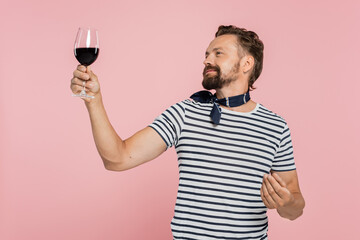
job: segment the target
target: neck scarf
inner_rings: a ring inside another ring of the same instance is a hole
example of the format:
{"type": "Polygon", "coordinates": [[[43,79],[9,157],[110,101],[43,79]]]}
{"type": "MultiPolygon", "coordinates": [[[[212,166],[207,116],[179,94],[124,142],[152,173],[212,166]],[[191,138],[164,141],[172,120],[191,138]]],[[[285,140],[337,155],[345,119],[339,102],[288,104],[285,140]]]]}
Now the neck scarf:
{"type": "Polygon", "coordinates": [[[189,97],[195,101],[202,103],[212,103],[213,105],[212,112],[211,110],[210,116],[212,120],[213,123],[217,125],[220,123],[221,113],[221,109],[219,105],[221,105],[229,107],[235,107],[240,106],[244,104],[250,100],[250,96],[249,91],[244,94],[239,95],[225,98],[219,99],[209,91],[200,91],[195,93],[189,97]]]}

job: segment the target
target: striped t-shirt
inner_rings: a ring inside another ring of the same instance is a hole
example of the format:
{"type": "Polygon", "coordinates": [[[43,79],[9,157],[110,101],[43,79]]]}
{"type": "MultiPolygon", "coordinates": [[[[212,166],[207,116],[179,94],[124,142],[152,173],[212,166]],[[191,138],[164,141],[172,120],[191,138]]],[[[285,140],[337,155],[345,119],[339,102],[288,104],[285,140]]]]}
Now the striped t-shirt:
{"type": "Polygon", "coordinates": [[[260,196],[263,175],[272,171],[286,171],[295,170],[292,144],[289,127],[284,119],[258,103],[251,112],[236,112],[222,108],[221,120],[219,125],[215,125],[211,122],[210,115],[212,104],[195,102],[190,100],[185,100],[170,107],[154,120],[150,126],[158,132],[165,142],[168,148],[174,146],[178,156],[179,176],[179,184],[174,216],[171,222],[173,239],[267,239],[268,221],[266,213],[267,209],[260,196]]]}

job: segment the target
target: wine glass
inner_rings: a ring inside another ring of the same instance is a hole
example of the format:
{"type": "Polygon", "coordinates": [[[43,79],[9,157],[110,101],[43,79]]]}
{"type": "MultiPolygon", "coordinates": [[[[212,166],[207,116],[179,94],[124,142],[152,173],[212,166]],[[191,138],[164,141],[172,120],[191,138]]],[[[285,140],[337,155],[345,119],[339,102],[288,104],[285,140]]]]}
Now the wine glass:
{"type": "MultiPolygon", "coordinates": [[[[76,58],[81,65],[88,66],[92,64],[97,59],[99,52],[99,43],[98,32],[96,29],[89,27],[80,27],[78,30],[75,42],[74,49],[74,53],[76,58]]],[[[85,80],[84,82],[82,91],[78,94],[73,94],[72,96],[76,97],[89,98],[94,98],[94,96],[88,95],[85,90],[85,80]]]]}

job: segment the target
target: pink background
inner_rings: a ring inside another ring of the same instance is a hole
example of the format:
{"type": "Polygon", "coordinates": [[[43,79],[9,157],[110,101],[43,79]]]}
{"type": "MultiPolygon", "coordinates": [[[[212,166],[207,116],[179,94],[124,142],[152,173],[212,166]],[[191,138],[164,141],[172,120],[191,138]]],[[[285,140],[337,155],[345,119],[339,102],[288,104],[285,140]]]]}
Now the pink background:
{"type": "Polygon", "coordinates": [[[234,24],[257,32],[265,44],[264,71],[255,84],[258,89],[252,92],[252,98],[285,118],[291,128],[295,157],[302,191],[307,203],[303,216],[294,222],[280,218],[275,211],[269,211],[270,222],[269,239],[358,239],[358,217],[360,213],[359,162],[358,150],[360,146],[359,101],[360,6],[359,1],[252,1],[111,1],[107,0],[49,1],[2,0],[0,11],[0,133],[0,240],[114,239],[171,239],[170,223],[176,198],[178,176],[176,155],[173,148],[154,161],[123,173],[106,171],[98,155],[93,142],[88,115],[82,100],[72,97],[69,87],[72,74],[77,64],[72,51],[77,27],[89,25],[99,29],[101,50],[98,60],[92,67],[100,80],[106,108],[112,123],[122,138],[126,138],[147,125],[167,107],[201,89],[204,52],[220,24],[234,24]]]}

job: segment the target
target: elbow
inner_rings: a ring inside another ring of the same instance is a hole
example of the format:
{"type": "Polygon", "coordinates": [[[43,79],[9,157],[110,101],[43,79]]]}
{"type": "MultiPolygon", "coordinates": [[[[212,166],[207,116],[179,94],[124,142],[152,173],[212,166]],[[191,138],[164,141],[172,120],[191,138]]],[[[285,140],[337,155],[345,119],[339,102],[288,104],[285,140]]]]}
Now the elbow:
{"type": "Polygon", "coordinates": [[[122,171],[127,170],[120,165],[122,164],[116,163],[108,162],[104,162],[104,166],[106,170],[119,172],[122,171]]]}
{"type": "Polygon", "coordinates": [[[106,170],[113,171],[118,171],[116,172],[127,170],[124,168],[124,164],[121,163],[123,162],[116,161],[112,161],[103,157],[102,156],[103,163],[106,170]]]}

